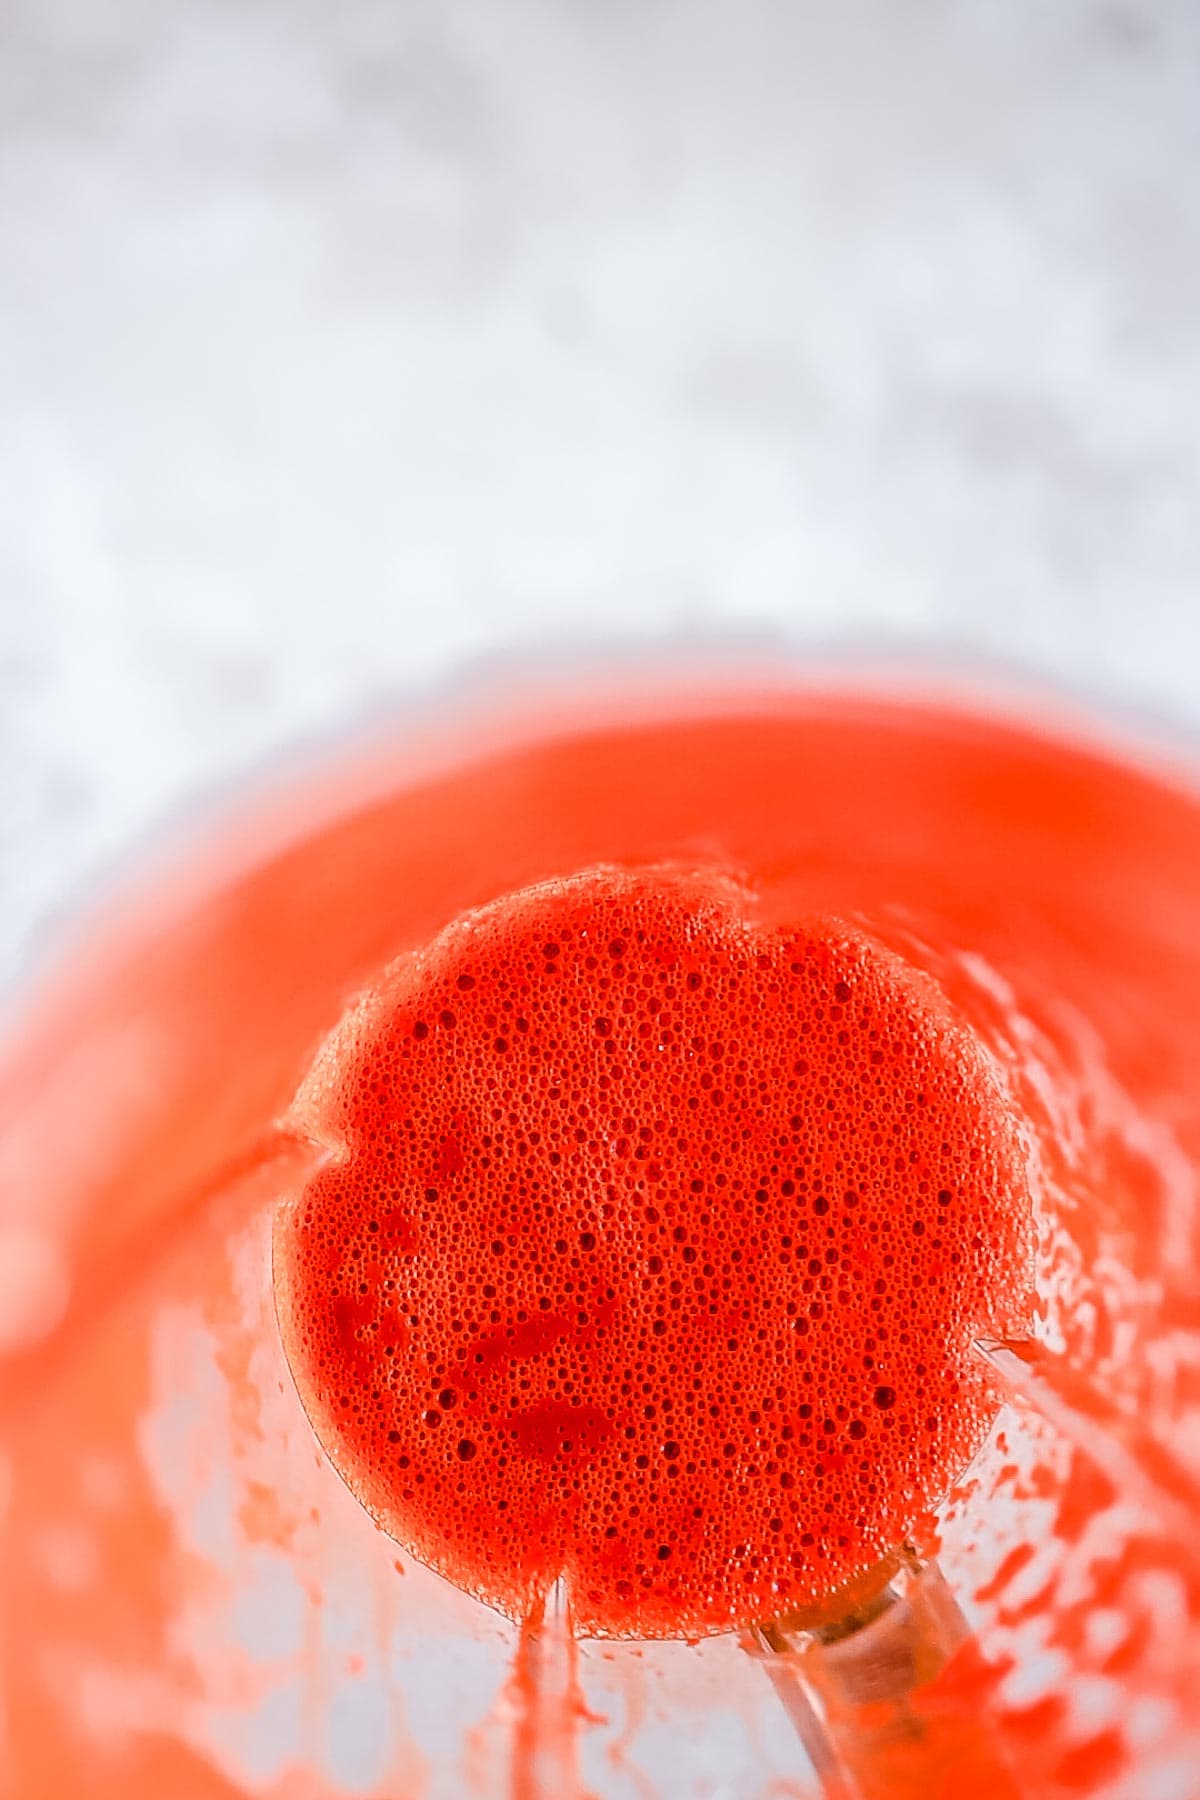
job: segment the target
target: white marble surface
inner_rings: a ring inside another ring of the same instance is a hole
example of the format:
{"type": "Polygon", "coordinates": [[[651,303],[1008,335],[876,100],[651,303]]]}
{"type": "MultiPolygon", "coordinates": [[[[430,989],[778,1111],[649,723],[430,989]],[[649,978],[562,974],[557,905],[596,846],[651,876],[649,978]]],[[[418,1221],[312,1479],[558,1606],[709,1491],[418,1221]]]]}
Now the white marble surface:
{"type": "Polygon", "coordinates": [[[35,957],[55,913],[78,904],[92,872],[192,795],[295,738],[336,726],[494,649],[738,627],[952,642],[996,651],[1190,723],[1200,722],[1200,9],[1194,0],[836,0],[2,0],[0,51],[0,979],[35,957]]]}

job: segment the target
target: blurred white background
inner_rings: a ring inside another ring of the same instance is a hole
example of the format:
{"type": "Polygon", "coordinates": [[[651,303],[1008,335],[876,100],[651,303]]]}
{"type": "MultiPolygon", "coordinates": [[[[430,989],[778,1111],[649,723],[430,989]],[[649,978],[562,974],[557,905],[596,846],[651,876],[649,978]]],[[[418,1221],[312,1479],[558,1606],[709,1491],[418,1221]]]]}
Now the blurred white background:
{"type": "Polygon", "coordinates": [[[1200,724],[1200,9],[1195,0],[836,0],[2,0],[0,26],[0,980],[35,955],[48,919],[77,904],[91,873],[190,796],[296,739],[363,717],[491,652],[733,630],[990,651],[1185,724],[1200,724]]]}

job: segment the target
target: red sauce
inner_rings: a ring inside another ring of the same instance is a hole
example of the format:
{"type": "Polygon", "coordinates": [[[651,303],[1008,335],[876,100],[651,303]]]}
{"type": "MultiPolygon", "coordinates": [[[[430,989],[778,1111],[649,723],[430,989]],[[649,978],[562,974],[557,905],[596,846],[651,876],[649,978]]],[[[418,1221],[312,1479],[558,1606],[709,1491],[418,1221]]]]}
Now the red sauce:
{"type": "Polygon", "coordinates": [[[328,1043],[295,1116],[333,1157],[282,1213],[275,1237],[276,1283],[285,1345],[313,1424],[352,1488],[392,1535],[470,1590],[522,1617],[561,1575],[579,1629],[641,1636],[717,1630],[823,1599],[893,1549],[972,1457],[996,1409],[971,1339],[1027,1324],[1032,1221],[1020,1147],[997,1080],[933,983],[856,930],[829,920],[763,928],[752,890],[719,874],[605,869],[522,891],[460,920],[377,982],[328,1043]]]}

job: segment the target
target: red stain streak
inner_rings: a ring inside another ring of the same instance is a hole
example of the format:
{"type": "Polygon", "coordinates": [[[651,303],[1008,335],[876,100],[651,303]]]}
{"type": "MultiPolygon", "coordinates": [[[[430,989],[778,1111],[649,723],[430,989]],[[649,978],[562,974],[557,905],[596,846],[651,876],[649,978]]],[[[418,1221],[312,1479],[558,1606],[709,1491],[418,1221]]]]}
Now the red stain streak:
{"type": "Polygon", "coordinates": [[[1034,1546],[1028,1543],[1017,1546],[1006,1555],[991,1580],[978,1589],[975,1597],[978,1603],[985,1604],[994,1600],[1004,1593],[1019,1574],[1033,1559],[1036,1553],[1034,1546]]]}
{"type": "Polygon", "coordinates": [[[550,1313],[541,1313],[507,1327],[500,1327],[488,1335],[473,1342],[462,1355],[468,1376],[472,1371],[472,1364],[482,1377],[510,1362],[522,1362],[547,1352],[573,1329],[566,1316],[550,1313]]]}
{"type": "Polygon", "coordinates": [[[572,1456],[580,1462],[599,1449],[611,1435],[614,1428],[606,1413],[599,1408],[585,1404],[576,1406],[566,1402],[545,1400],[506,1416],[502,1429],[511,1436],[524,1454],[547,1461],[562,1456],[572,1456]]]}

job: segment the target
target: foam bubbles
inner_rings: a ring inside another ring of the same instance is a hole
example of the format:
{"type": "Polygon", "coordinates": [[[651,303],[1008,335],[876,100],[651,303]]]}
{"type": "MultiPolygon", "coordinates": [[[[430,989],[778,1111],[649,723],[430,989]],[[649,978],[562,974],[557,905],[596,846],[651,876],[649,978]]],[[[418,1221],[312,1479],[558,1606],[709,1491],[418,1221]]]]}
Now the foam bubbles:
{"type": "Polygon", "coordinates": [[[297,1117],[336,1154],[280,1215],[276,1233],[276,1291],[285,1347],[317,1433],[350,1486],[388,1532],[461,1585],[514,1615],[562,1573],[580,1630],[653,1636],[720,1629],[817,1600],[892,1549],[975,1453],[995,1408],[969,1341],[1028,1287],[1030,1208],[1017,1138],[992,1075],[931,984],[857,932],[828,921],[770,933],[755,926],[752,898],[716,875],[600,870],[514,894],[453,924],[425,951],[394,966],[330,1039],[298,1104],[297,1117]]]}

